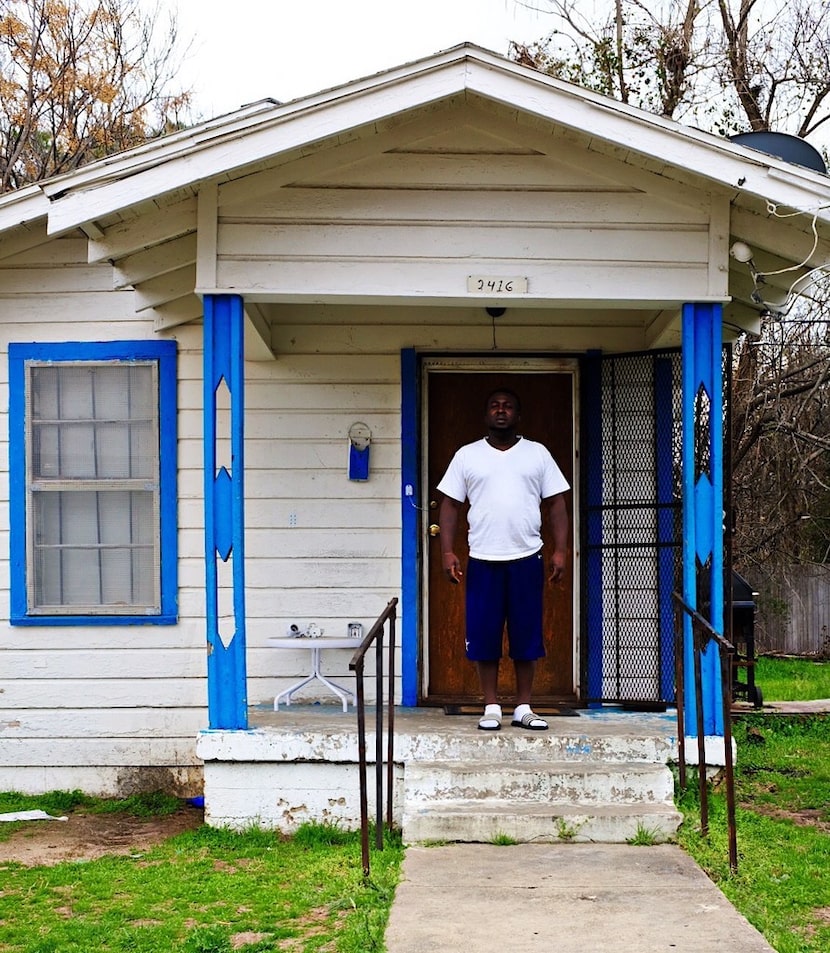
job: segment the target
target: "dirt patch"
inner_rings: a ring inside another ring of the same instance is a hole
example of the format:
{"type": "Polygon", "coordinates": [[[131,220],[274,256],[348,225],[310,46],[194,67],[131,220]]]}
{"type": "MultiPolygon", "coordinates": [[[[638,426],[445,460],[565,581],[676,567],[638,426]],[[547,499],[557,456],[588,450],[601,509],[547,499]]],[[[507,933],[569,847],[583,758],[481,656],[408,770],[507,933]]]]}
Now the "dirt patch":
{"type": "Polygon", "coordinates": [[[741,803],[743,808],[761,815],[781,820],[788,820],[797,825],[814,828],[823,832],[830,832],[830,823],[826,818],[826,811],[817,809],[786,810],[771,806],[754,803],[741,803]]]}
{"type": "Polygon", "coordinates": [[[168,816],[147,818],[134,817],[122,814],[70,814],[67,821],[27,821],[0,844],[0,864],[14,862],[30,866],[49,866],[65,861],[80,861],[91,860],[109,854],[141,854],[178,833],[198,828],[203,822],[203,809],[188,807],[168,816]]]}

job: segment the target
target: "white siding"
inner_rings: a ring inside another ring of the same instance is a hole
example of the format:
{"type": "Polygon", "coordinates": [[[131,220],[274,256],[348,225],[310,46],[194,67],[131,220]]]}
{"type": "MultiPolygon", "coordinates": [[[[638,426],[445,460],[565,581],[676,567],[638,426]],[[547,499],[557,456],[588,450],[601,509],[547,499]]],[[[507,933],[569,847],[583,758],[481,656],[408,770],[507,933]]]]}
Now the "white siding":
{"type": "MultiPolygon", "coordinates": [[[[274,695],[308,672],[309,651],[274,650],[267,647],[268,636],[282,636],[290,622],[316,621],[329,636],[346,636],[349,621],[361,621],[367,629],[400,588],[400,407],[399,340],[395,347],[377,348],[363,355],[319,355],[294,351],[269,364],[248,365],[246,393],[246,517],[249,701],[271,706],[274,695]],[[356,421],[366,422],[372,432],[370,480],[363,483],[347,479],[348,429],[356,421]]],[[[323,671],[347,682],[350,650],[324,651],[322,661],[323,671]]]]}
{"type": "MultiPolygon", "coordinates": [[[[196,733],[206,725],[205,640],[204,623],[197,615],[183,616],[175,626],[51,626],[17,627],[9,625],[9,490],[7,476],[0,483],[0,766],[0,788],[34,791],[78,787],[105,794],[151,786],[193,793],[199,790],[201,771],[194,749],[196,733]]],[[[133,291],[114,291],[111,265],[87,265],[87,240],[74,236],[54,241],[0,262],[0,380],[4,412],[8,405],[8,345],[12,342],[46,342],[145,339],[153,337],[152,322],[135,316],[133,291]]],[[[194,385],[182,380],[181,393],[196,392],[201,375],[201,329],[188,327],[179,332],[180,374],[193,373],[194,385]]],[[[201,453],[179,456],[181,484],[201,484],[201,453]]],[[[195,573],[185,573],[179,590],[182,603],[203,604],[203,583],[195,573]]],[[[183,534],[202,529],[203,519],[197,508],[184,508],[183,534]]],[[[0,467],[8,475],[8,421],[0,425],[0,467]]],[[[181,554],[184,567],[204,550],[181,554]]]]}

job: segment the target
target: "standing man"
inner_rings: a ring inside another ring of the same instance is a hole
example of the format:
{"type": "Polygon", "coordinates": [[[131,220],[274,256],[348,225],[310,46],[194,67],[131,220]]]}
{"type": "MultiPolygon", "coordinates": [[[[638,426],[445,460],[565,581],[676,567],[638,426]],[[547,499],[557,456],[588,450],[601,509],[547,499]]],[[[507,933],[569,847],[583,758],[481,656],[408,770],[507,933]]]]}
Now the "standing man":
{"type": "Polygon", "coordinates": [[[541,533],[543,511],[550,525],[554,543],[547,577],[552,584],[562,578],[567,559],[568,517],[563,494],[571,488],[547,449],[541,444],[517,435],[521,407],[518,396],[510,390],[498,389],[489,395],[484,406],[487,437],[458,449],[437,488],[444,494],[439,513],[440,539],[444,572],[453,585],[461,582],[461,562],[454,551],[458,516],[465,500],[470,499],[468,540],[469,556],[466,589],[466,657],[476,663],[486,708],[477,726],[484,730],[500,730],[502,714],[497,695],[503,629],[507,623],[509,651],[515,670],[517,691],[512,725],[529,730],[547,730],[547,723],[532,711],[530,704],[536,661],[545,655],[542,627],[542,609],[545,572],[541,533]]]}

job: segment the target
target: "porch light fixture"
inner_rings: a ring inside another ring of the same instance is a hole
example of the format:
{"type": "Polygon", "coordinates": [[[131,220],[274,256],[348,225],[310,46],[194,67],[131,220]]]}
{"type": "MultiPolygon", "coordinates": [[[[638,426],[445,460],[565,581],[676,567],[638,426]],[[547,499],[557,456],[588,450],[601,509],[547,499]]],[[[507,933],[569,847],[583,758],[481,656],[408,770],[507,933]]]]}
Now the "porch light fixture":
{"type": "Polygon", "coordinates": [[[740,263],[746,264],[752,278],[754,286],[751,296],[753,302],[763,306],[765,310],[772,310],[772,306],[769,306],[764,300],[759,288],[765,284],[763,275],[759,273],[753,257],[753,252],[750,246],[742,241],[736,241],[731,245],[729,255],[740,263]]]}
{"type": "Polygon", "coordinates": [[[797,298],[816,282],[821,277],[827,274],[828,263],[817,266],[797,278],[789,287],[782,301],[775,303],[766,300],[761,290],[766,284],[765,277],[774,274],[781,274],[806,266],[808,259],[797,265],[788,267],[775,272],[759,272],[755,263],[751,247],[743,241],[735,241],[730,248],[730,256],[740,263],[746,264],[752,278],[754,286],[751,296],[753,302],[761,306],[762,313],[777,318],[783,318],[789,311],[797,298]]]}
{"type": "Polygon", "coordinates": [[[730,248],[730,255],[738,261],[744,263],[751,263],[753,259],[753,254],[751,248],[745,243],[741,241],[735,241],[730,248]]]}

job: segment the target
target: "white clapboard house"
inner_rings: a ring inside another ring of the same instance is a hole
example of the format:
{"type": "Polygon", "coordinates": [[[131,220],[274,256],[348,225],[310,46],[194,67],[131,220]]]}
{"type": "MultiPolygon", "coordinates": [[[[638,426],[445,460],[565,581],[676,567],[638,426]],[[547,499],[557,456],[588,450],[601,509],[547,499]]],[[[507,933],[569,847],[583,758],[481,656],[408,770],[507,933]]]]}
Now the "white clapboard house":
{"type": "MultiPolygon", "coordinates": [[[[268,100],[0,198],[0,284],[4,428],[0,640],[0,788],[36,792],[62,787],[109,793],[152,787],[205,796],[213,820],[278,819],[273,762],[314,760],[299,743],[298,713],[314,709],[324,737],[353,718],[323,681],[312,681],[274,712],[274,699],[308,673],[309,651],[268,642],[313,623],[330,639],[347,638],[351,622],[367,630],[392,598],[398,598],[397,701],[402,713],[443,714],[477,702],[476,681],[460,650],[460,595],[436,571],[435,484],[457,445],[482,436],[483,397],[495,386],[508,385],[521,395],[523,432],[548,444],[571,481],[572,555],[567,584],[552,593],[547,609],[549,653],[538,679],[539,705],[565,705],[590,715],[591,722],[674,703],[674,590],[724,631],[723,448],[724,345],[758,329],[762,311],[784,311],[830,250],[830,179],[809,145],[773,135],[729,141],[620,104],[468,44],[284,105],[268,100]],[[243,775],[246,796],[226,811],[221,800],[243,775]]],[[[716,666],[705,667],[706,737],[719,738],[716,666]]],[[[326,647],[319,664],[337,682],[348,684],[350,649],[326,647]]],[[[333,817],[351,789],[341,778],[324,800],[333,817]]]]}

